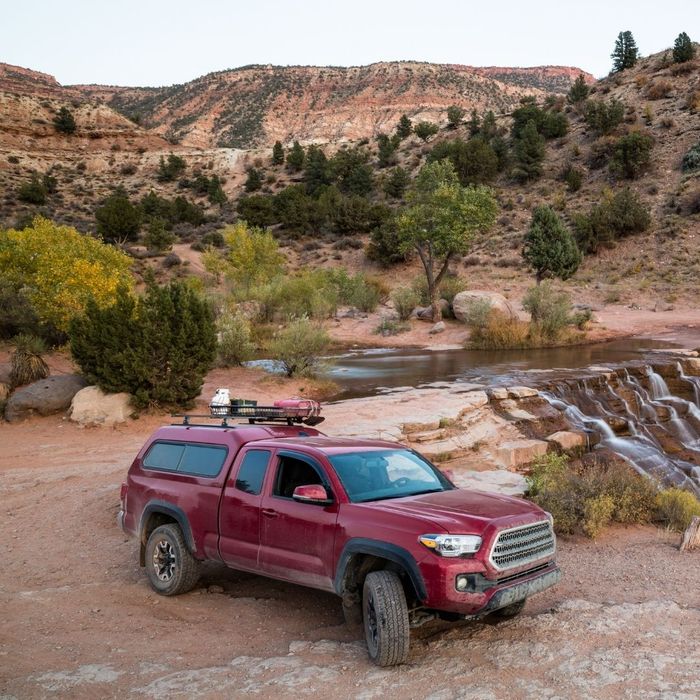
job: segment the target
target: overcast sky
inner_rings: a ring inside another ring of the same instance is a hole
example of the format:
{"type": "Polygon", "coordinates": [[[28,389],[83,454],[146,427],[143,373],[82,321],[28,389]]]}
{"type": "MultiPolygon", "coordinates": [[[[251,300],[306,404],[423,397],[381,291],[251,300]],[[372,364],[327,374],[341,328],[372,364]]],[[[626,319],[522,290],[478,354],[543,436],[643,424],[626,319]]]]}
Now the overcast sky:
{"type": "Polygon", "coordinates": [[[685,30],[696,42],[700,37],[700,0],[495,0],[348,0],[340,3],[333,0],[167,0],[2,0],[0,7],[0,61],[53,74],[62,84],[87,83],[154,86],[182,83],[209,72],[254,63],[288,65],[362,65],[378,61],[409,60],[488,66],[572,65],[601,76],[609,72],[611,51],[619,30],[631,30],[643,55],[670,47],[678,33],[685,30]]]}

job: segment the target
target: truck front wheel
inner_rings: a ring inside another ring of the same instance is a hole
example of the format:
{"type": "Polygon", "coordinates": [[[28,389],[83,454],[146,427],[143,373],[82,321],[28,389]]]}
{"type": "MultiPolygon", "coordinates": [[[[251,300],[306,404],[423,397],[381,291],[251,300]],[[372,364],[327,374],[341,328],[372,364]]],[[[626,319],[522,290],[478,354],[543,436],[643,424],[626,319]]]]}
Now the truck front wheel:
{"type": "Polygon", "coordinates": [[[177,595],[191,590],[198,581],[200,574],[200,564],[191,554],[185,542],[180,528],[173,524],[167,524],[155,528],[148,538],[145,554],[145,564],[148,577],[151,587],[158,593],[166,596],[177,595]]]}
{"type": "Polygon", "coordinates": [[[365,635],[370,659],[380,667],[402,664],[408,656],[410,635],[408,611],[405,593],[399,576],[391,571],[375,571],[366,575],[363,588],[363,616],[365,635]]]}

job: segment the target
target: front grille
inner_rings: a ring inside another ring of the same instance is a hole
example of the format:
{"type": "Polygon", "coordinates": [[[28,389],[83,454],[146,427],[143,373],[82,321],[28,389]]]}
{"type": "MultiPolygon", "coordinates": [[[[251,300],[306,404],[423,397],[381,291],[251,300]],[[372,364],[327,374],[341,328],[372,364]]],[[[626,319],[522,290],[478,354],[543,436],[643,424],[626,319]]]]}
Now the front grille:
{"type": "Polygon", "coordinates": [[[555,539],[551,525],[549,521],[543,521],[534,524],[522,526],[501,531],[497,536],[491,551],[490,560],[494,567],[500,571],[506,570],[521,566],[553,555],[555,551],[555,539]]]}

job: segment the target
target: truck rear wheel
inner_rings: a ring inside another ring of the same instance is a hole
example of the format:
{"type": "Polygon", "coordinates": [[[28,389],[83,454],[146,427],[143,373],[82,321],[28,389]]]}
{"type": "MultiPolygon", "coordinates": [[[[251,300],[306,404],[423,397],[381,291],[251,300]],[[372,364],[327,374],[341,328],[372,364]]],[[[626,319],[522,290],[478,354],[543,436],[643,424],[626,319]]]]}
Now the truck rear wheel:
{"type": "Polygon", "coordinates": [[[408,656],[410,636],[409,621],[406,597],[399,576],[391,571],[375,571],[366,575],[363,588],[363,615],[365,634],[370,659],[379,666],[391,666],[403,663],[408,656]]]}
{"type": "Polygon", "coordinates": [[[177,595],[191,590],[197,582],[200,576],[200,564],[191,554],[186,544],[180,528],[173,524],[167,524],[155,528],[147,540],[145,555],[145,565],[150,585],[157,593],[167,596],[177,595]]]}

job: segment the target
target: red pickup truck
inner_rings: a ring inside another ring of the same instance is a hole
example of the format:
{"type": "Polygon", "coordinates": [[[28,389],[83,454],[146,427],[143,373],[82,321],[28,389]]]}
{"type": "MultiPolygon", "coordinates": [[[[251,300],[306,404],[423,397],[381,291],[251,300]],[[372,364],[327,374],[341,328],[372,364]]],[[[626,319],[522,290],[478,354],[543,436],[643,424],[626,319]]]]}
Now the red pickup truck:
{"type": "Polygon", "coordinates": [[[510,617],[521,611],[528,597],[556,583],[561,575],[555,561],[555,539],[550,515],[528,501],[494,494],[460,489],[421,455],[399,444],[383,441],[330,438],[307,426],[275,425],[207,426],[181,425],[160,428],[150,437],[133,461],[121,490],[120,526],[140,540],[140,560],[154,589],[165,596],[187,592],[197,583],[201,563],[207,561],[339,594],[347,620],[363,622],[369,655],[378,666],[401,664],[408,656],[410,629],[437,616],[446,619],[483,616],[510,617]]]}

